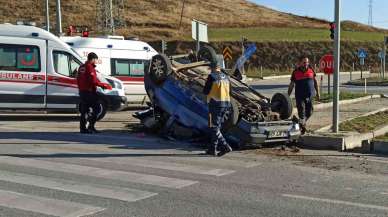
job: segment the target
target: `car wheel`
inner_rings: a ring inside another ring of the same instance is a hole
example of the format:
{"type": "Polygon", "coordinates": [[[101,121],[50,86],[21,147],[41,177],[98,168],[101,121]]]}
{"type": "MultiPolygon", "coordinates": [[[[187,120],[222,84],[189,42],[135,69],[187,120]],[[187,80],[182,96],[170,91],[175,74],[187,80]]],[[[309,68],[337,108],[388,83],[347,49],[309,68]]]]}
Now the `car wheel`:
{"type": "Polygon", "coordinates": [[[226,131],[228,130],[237,124],[239,119],[239,111],[237,103],[235,100],[231,100],[231,111],[229,113],[228,117],[223,126],[223,130],[226,131]]]}
{"type": "Polygon", "coordinates": [[[150,65],[149,75],[152,82],[158,85],[162,84],[172,72],[172,68],[171,63],[169,59],[166,55],[162,54],[158,54],[153,57],[151,61],[151,67],[150,65]]]}
{"type": "Polygon", "coordinates": [[[102,120],[105,116],[107,112],[107,103],[105,101],[101,100],[98,103],[98,108],[99,108],[97,112],[97,121],[98,121],[102,120]]]}
{"type": "Polygon", "coordinates": [[[208,45],[205,45],[201,47],[198,53],[198,60],[200,61],[204,61],[212,63],[217,63],[217,55],[215,51],[212,47],[208,45]]]}
{"type": "Polygon", "coordinates": [[[293,110],[292,102],[290,98],[287,94],[281,93],[277,93],[272,97],[271,102],[271,108],[273,112],[276,112],[280,114],[280,118],[283,120],[290,118],[292,114],[293,110]]]}

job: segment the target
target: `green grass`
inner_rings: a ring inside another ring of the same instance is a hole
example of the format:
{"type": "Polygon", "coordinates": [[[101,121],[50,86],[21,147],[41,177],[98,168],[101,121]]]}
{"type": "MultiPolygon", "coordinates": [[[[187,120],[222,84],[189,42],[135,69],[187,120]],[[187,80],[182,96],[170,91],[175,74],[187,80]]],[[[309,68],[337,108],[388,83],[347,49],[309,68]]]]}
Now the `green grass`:
{"type": "MultiPolygon", "coordinates": [[[[274,27],[272,28],[257,27],[253,28],[221,28],[213,29],[209,28],[209,39],[212,41],[237,41],[241,40],[242,35],[247,38],[251,41],[258,41],[256,42],[266,41],[330,41],[329,37],[330,33],[329,29],[322,29],[300,28],[278,28],[274,27]]],[[[343,40],[358,41],[382,41],[384,37],[385,33],[373,32],[366,32],[346,31],[342,31],[341,36],[343,40]]]]}
{"type": "MultiPolygon", "coordinates": [[[[368,96],[368,94],[360,93],[342,92],[340,92],[340,97],[339,95],[340,100],[349,100],[358,98],[368,96]]],[[[330,95],[326,93],[321,93],[320,100],[321,103],[325,103],[332,102],[333,96],[331,93],[330,95]]]]}
{"type": "Polygon", "coordinates": [[[264,68],[261,70],[257,68],[249,68],[245,73],[247,77],[252,78],[260,78],[270,76],[288,75],[291,75],[292,70],[286,71],[277,70],[265,69],[264,68]]]}
{"type": "Polygon", "coordinates": [[[350,131],[354,132],[355,131],[361,133],[371,132],[372,131],[387,124],[388,122],[388,111],[383,111],[385,112],[380,112],[375,114],[363,117],[356,118],[352,120],[341,123],[339,127],[341,131],[350,131]]]}

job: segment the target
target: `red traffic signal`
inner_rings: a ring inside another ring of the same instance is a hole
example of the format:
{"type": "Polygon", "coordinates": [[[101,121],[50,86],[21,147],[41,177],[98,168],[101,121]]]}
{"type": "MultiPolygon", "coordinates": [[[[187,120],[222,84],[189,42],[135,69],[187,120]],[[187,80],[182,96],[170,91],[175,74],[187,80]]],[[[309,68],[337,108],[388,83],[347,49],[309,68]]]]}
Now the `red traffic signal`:
{"type": "Polygon", "coordinates": [[[334,22],[332,22],[328,25],[330,25],[330,37],[333,41],[335,37],[335,30],[336,26],[334,22]]]}

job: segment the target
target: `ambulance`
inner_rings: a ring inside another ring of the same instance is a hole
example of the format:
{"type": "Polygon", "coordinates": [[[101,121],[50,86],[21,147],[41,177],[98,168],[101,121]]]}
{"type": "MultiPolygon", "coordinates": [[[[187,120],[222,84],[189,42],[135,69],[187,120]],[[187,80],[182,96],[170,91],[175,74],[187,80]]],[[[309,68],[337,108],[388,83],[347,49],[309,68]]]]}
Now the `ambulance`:
{"type": "Polygon", "coordinates": [[[87,57],[88,53],[93,52],[99,56],[99,61],[96,69],[107,75],[113,76],[123,82],[128,103],[137,104],[143,104],[147,99],[147,95],[144,86],[144,73],[148,69],[150,61],[154,55],[159,54],[150,45],[144,42],[136,40],[125,40],[123,36],[107,36],[100,38],[93,38],[77,36],[66,36],[60,38],[78,52],[79,55],[84,59],[87,57]]]}
{"type": "MultiPolygon", "coordinates": [[[[79,105],[79,97],[76,76],[79,67],[83,62],[82,58],[68,45],[52,34],[40,28],[32,26],[5,24],[0,24],[0,109],[10,109],[14,110],[19,109],[25,110],[30,109],[37,110],[78,111],[79,105]]],[[[99,120],[103,117],[107,110],[118,110],[125,107],[127,103],[122,82],[119,80],[101,73],[97,73],[97,77],[101,82],[108,83],[113,87],[112,90],[105,90],[98,88],[100,110],[98,114],[99,120]]]]}

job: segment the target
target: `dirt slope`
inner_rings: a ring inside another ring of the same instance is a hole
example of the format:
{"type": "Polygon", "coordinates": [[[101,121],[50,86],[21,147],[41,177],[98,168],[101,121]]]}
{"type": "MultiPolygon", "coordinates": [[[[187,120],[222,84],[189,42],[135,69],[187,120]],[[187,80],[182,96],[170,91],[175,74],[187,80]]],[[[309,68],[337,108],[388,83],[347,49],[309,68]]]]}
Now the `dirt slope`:
{"type": "MultiPolygon", "coordinates": [[[[177,39],[181,38],[186,32],[190,30],[190,20],[194,18],[208,23],[210,27],[214,28],[221,27],[247,27],[266,26],[289,27],[327,28],[327,22],[322,20],[305,17],[302,17],[280,12],[243,0],[208,0],[204,1],[192,0],[186,0],[182,28],[179,29],[180,17],[183,0],[124,0],[125,7],[122,15],[127,27],[116,31],[120,34],[138,36],[146,40],[158,39],[162,38],[177,39]]],[[[18,20],[31,20],[36,21],[40,26],[44,21],[44,1],[40,0],[20,0],[16,1],[8,0],[0,0],[0,23],[7,22],[14,23],[18,20]]],[[[96,10],[97,0],[62,0],[63,26],[74,25],[85,25],[89,26],[91,30],[96,30],[96,10]]],[[[50,1],[51,23],[55,24],[55,1],[50,1]]]]}

